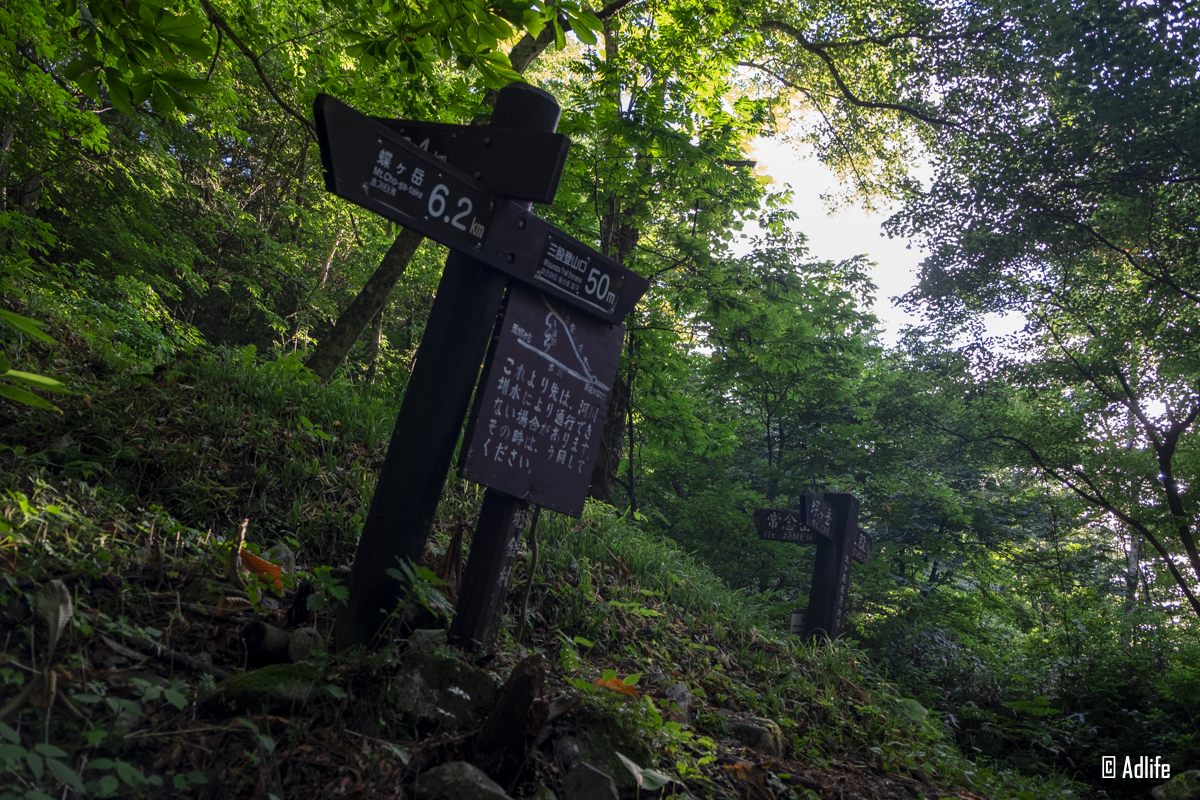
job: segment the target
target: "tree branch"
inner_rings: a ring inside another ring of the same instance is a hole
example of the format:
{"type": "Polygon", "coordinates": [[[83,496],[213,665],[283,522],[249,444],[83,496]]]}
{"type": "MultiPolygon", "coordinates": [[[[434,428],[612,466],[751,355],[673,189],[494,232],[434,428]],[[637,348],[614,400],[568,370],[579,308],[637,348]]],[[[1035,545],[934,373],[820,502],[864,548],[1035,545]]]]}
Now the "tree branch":
{"type": "Polygon", "coordinates": [[[213,7],[208,0],[200,0],[201,5],[210,21],[232,41],[239,51],[249,59],[267,91],[283,110],[301,122],[308,134],[316,141],[317,136],[315,126],[311,121],[282,99],[275,89],[263,70],[260,60],[241,40],[224,19],[213,7]]]}
{"type": "Polygon", "coordinates": [[[844,81],[835,63],[827,51],[828,45],[818,45],[809,40],[801,31],[786,23],[768,20],[759,25],[760,30],[781,33],[793,39],[805,50],[821,59],[825,64],[830,74],[845,100],[855,107],[873,109],[892,110],[907,114],[928,124],[953,128],[959,127],[959,123],[926,113],[911,105],[863,100],[855,95],[844,81]]]}

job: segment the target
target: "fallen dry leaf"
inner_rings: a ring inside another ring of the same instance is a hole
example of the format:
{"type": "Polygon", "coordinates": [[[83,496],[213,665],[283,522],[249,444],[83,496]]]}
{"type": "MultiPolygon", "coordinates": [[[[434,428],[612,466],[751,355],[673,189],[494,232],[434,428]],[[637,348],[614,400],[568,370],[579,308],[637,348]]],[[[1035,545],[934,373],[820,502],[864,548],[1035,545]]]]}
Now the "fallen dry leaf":
{"type": "Polygon", "coordinates": [[[636,698],[640,698],[640,694],[631,686],[624,684],[622,680],[618,678],[610,678],[606,679],[599,679],[595,682],[594,686],[605,688],[622,693],[630,695],[636,698]]]}
{"type": "Polygon", "coordinates": [[[282,592],[282,584],[281,580],[282,568],[265,560],[243,548],[240,552],[241,561],[244,568],[253,574],[257,575],[264,583],[273,584],[277,591],[282,592]]]}

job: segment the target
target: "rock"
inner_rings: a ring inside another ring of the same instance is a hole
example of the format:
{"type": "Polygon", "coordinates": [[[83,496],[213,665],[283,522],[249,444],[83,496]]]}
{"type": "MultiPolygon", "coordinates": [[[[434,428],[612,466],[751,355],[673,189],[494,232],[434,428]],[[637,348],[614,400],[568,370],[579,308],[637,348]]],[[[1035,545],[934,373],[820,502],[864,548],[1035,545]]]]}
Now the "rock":
{"type": "Polygon", "coordinates": [[[611,776],[585,762],[580,762],[569,771],[562,781],[561,788],[564,800],[619,800],[616,784],[611,776]]]}
{"type": "Polygon", "coordinates": [[[484,717],[492,707],[495,696],[494,684],[486,672],[450,656],[433,653],[410,652],[403,660],[393,682],[390,697],[391,706],[408,732],[417,737],[441,730],[458,730],[471,726],[484,717]]]}
{"type": "Polygon", "coordinates": [[[1200,770],[1190,770],[1177,775],[1168,782],[1154,787],[1151,791],[1151,796],[1156,800],[1200,800],[1200,770]]]}
{"type": "Polygon", "coordinates": [[[554,743],[555,758],[564,773],[568,773],[581,763],[585,763],[601,770],[610,776],[619,791],[633,795],[637,790],[636,780],[617,755],[619,751],[641,766],[653,763],[653,755],[639,737],[622,729],[616,721],[588,714],[572,721],[575,729],[569,734],[556,739],[554,743]]]}
{"type": "Polygon", "coordinates": [[[677,705],[679,710],[685,719],[681,721],[686,722],[690,717],[690,708],[693,702],[693,695],[684,683],[680,682],[672,685],[665,690],[666,697],[677,705]]]}
{"type": "Polygon", "coordinates": [[[726,719],[730,737],[761,754],[777,758],[783,755],[784,738],[782,730],[774,721],[745,714],[721,710],[717,713],[726,719]]]}
{"type": "Polygon", "coordinates": [[[419,652],[428,654],[434,652],[438,647],[447,644],[447,631],[443,629],[415,629],[407,640],[410,648],[419,652]]]}
{"type": "Polygon", "coordinates": [[[265,705],[272,713],[292,713],[305,705],[322,679],[321,668],[308,664],[277,664],[233,676],[220,684],[209,699],[218,702],[235,711],[246,711],[261,713],[265,705]]]}
{"type": "Polygon", "coordinates": [[[315,651],[323,650],[325,646],[324,637],[313,627],[302,627],[293,631],[288,646],[288,657],[293,662],[300,662],[305,660],[315,651]]]}
{"type": "Polygon", "coordinates": [[[291,634],[267,623],[259,618],[246,625],[239,634],[246,652],[247,661],[250,667],[258,668],[272,664],[287,663],[289,659],[289,651],[291,634]]]}
{"type": "Polygon", "coordinates": [[[416,800],[510,800],[509,795],[480,769],[466,762],[448,762],[421,774],[416,783],[415,790],[416,800]]]}

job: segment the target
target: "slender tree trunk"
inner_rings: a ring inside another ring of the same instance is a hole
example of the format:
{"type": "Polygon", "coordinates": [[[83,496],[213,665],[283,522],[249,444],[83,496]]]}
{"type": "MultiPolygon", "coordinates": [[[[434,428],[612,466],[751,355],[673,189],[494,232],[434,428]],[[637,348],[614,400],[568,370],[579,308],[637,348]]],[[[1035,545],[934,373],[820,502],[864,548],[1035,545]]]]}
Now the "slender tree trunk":
{"type": "Polygon", "coordinates": [[[327,257],[324,262],[318,286],[318,288],[323,288],[327,281],[331,267],[337,248],[341,243],[343,235],[343,231],[339,231],[338,235],[335,240],[327,257]]]}
{"type": "Polygon", "coordinates": [[[384,317],[385,309],[381,308],[374,320],[369,357],[369,364],[366,376],[366,382],[372,385],[374,384],[381,352],[382,329],[384,317]]]}
{"type": "Polygon", "coordinates": [[[380,314],[397,282],[403,274],[414,253],[424,238],[419,232],[403,228],[383,258],[379,266],[351,304],[342,312],[332,330],[323,337],[306,361],[306,365],[325,380],[331,378],[371,320],[380,314]]]}
{"type": "Polygon", "coordinates": [[[630,512],[637,512],[635,458],[635,443],[634,410],[632,402],[632,393],[634,376],[633,353],[633,341],[631,335],[628,342],[628,350],[630,361],[627,380],[629,401],[627,409],[629,454],[628,460],[627,489],[630,512]]]}
{"type": "Polygon", "coordinates": [[[1129,548],[1126,554],[1126,569],[1125,573],[1126,591],[1126,600],[1125,604],[1127,612],[1132,611],[1136,603],[1136,597],[1141,575],[1142,538],[1136,531],[1129,531],[1129,548]]]}
{"type": "Polygon", "coordinates": [[[622,457],[623,444],[625,436],[625,419],[630,400],[629,387],[624,377],[618,373],[617,379],[610,397],[606,420],[599,445],[591,479],[589,496],[606,503],[612,503],[617,483],[617,474],[622,457]]]}
{"type": "MultiPolygon", "coordinates": [[[[623,455],[622,451],[627,427],[630,434],[630,474],[628,484],[631,505],[636,505],[633,478],[631,384],[619,372],[610,401],[604,429],[592,475],[589,495],[603,502],[612,503],[617,481],[617,474],[623,455]]],[[[622,208],[618,194],[614,191],[604,203],[606,207],[600,226],[601,247],[604,253],[623,265],[637,245],[639,232],[629,221],[630,211],[622,208]]],[[[618,48],[615,20],[605,20],[604,43],[607,60],[617,58],[618,48]]],[[[609,100],[620,110],[620,92],[613,91],[609,100]]],[[[633,346],[627,344],[630,354],[633,346]]]]}

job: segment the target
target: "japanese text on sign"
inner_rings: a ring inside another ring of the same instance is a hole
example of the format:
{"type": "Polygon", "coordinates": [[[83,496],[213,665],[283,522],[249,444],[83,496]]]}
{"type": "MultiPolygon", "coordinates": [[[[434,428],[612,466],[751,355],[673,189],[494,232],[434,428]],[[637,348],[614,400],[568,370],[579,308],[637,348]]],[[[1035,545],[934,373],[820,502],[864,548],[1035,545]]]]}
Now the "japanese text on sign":
{"type": "Polygon", "coordinates": [[[623,277],[595,253],[578,246],[563,237],[549,234],[547,238],[547,245],[535,277],[573,294],[589,304],[608,312],[614,309],[624,281],[623,277]]]}
{"type": "Polygon", "coordinates": [[[378,200],[410,216],[422,218],[443,227],[447,238],[460,241],[472,248],[480,248],[486,235],[493,204],[488,195],[458,179],[432,168],[426,160],[415,160],[403,147],[377,137],[377,149],[370,179],[364,188],[378,200]]]}
{"type": "Polygon", "coordinates": [[[798,512],[771,510],[766,512],[759,526],[761,538],[776,541],[806,544],[815,542],[814,531],[803,520],[798,512]]]}
{"type": "Polygon", "coordinates": [[[581,513],[606,414],[624,329],[581,315],[572,315],[537,291],[513,285],[499,336],[473,411],[468,446],[462,469],[463,477],[564,513],[581,513]]]}

